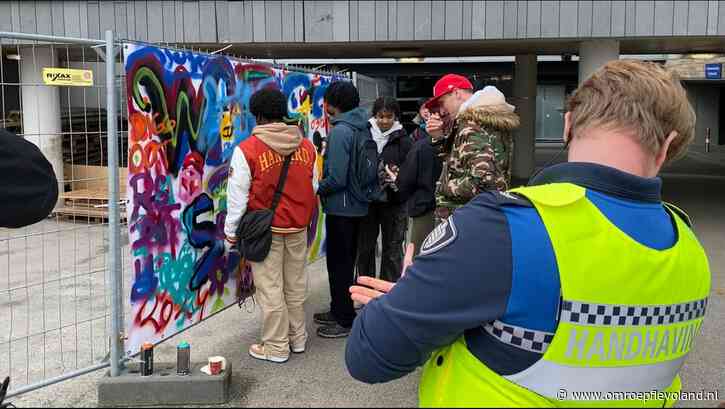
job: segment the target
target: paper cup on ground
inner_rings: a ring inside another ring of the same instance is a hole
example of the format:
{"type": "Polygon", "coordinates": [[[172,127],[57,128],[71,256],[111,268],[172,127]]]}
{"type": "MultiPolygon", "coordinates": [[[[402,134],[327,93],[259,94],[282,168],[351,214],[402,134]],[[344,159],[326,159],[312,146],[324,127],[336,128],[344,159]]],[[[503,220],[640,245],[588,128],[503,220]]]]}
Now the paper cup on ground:
{"type": "Polygon", "coordinates": [[[207,375],[218,375],[226,369],[226,358],[219,356],[208,357],[208,364],[203,366],[201,369],[201,372],[207,375]]]}
{"type": "Polygon", "coordinates": [[[225,358],[219,356],[209,357],[208,364],[209,362],[209,368],[211,375],[217,375],[224,371],[226,364],[225,358]]]}

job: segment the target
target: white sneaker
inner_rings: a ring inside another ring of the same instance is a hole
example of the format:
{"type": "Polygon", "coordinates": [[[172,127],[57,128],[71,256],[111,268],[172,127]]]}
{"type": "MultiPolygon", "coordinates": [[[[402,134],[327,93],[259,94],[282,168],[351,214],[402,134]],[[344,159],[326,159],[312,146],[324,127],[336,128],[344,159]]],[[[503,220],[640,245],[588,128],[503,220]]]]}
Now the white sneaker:
{"type": "Polygon", "coordinates": [[[289,357],[279,357],[267,354],[265,351],[264,346],[259,344],[252,344],[249,349],[248,352],[250,356],[256,359],[261,360],[277,363],[284,363],[288,361],[289,357]]]}
{"type": "Polygon", "coordinates": [[[300,345],[296,345],[290,344],[290,348],[291,352],[297,354],[301,354],[305,352],[306,350],[306,346],[304,343],[300,345]]]}

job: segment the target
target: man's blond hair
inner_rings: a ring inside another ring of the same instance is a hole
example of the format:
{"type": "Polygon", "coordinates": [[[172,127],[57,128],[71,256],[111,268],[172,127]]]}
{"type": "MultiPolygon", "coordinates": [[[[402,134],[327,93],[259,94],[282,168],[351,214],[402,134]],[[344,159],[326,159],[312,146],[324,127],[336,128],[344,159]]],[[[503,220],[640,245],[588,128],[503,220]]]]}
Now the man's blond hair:
{"type": "Polygon", "coordinates": [[[681,157],[694,138],[695,114],[677,74],[656,63],[626,60],[617,60],[606,64],[580,85],[567,101],[567,111],[571,112],[572,120],[571,137],[576,137],[589,128],[601,127],[633,132],[637,136],[642,147],[652,154],[656,154],[670,133],[675,130],[678,135],[671,143],[667,153],[666,163],[681,157]]]}

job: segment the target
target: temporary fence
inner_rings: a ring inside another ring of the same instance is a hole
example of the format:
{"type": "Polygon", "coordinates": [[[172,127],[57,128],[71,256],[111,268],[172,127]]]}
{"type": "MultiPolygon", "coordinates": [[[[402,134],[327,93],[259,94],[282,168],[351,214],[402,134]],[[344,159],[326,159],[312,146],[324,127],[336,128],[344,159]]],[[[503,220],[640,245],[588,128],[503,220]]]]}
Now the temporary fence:
{"type": "MultiPolygon", "coordinates": [[[[165,251],[159,243],[145,237],[143,217],[150,211],[135,201],[145,192],[134,188],[134,181],[159,174],[148,170],[149,158],[154,156],[175,172],[168,179],[178,196],[180,209],[194,213],[191,231],[203,233],[202,215],[210,205],[214,234],[218,235],[224,211],[223,188],[230,149],[248,134],[254,121],[246,111],[249,95],[265,81],[275,83],[287,94],[290,119],[298,119],[309,137],[321,151],[329,125],[320,99],[329,80],[342,75],[267,64],[211,53],[114,39],[112,31],[107,31],[105,40],[0,32],[0,126],[36,144],[54,166],[61,196],[50,218],[22,229],[0,229],[0,329],[0,370],[0,376],[11,376],[9,398],[109,366],[111,376],[119,375],[125,362],[133,357],[141,339],[159,343],[229,305],[229,285],[214,283],[224,269],[204,271],[206,279],[200,279],[199,260],[214,256],[220,244],[214,239],[202,243],[177,231],[180,246],[171,258],[187,269],[166,272],[188,282],[160,283],[186,286],[196,299],[176,298],[168,291],[139,290],[147,260],[157,280],[168,278],[152,268],[161,265],[165,251]],[[170,152],[146,147],[169,136],[162,127],[171,124],[182,126],[175,116],[160,117],[153,100],[173,90],[195,95],[189,101],[203,105],[207,112],[194,105],[187,137],[203,135],[220,139],[220,158],[194,142],[185,150],[170,152]],[[182,88],[165,88],[164,76],[183,66],[192,72],[182,88]],[[217,71],[205,74],[196,63],[213,60],[234,70],[227,80],[217,71]],[[203,192],[190,190],[178,171],[186,169],[185,182],[194,182],[194,169],[205,173],[203,192]],[[148,59],[137,67],[157,67],[139,75],[128,58],[148,59]],[[169,56],[169,66],[156,66],[150,54],[169,56]],[[173,314],[168,331],[154,327],[173,314]],[[234,87],[245,92],[208,95],[214,89],[223,93],[234,87]],[[160,301],[155,313],[141,305],[160,301]],[[213,86],[205,90],[200,84],[215,80],[213,86]],[[152,81],[158,80],[159,89],[153,90],[152,81]],[[207,117],[209,108],[220,109],[207,117]],[[201,157],[201,168],[192,159],[201,157]],[[209,300],[197,303],[203,295],[209,300]],[[170,157],[181,161],[169,163],[170,157]]],[[[323,214],[319,212],[310,244],[312,259],[324,254],[323,214]]],[[[181,212],[176,212],[170,220],[156,220],[156,226],[183,225],[181,212]]]]}
{"type": "Polygon", "coordinates": [[[60,197],[52,216],[37,224],[21,229],[0,229],[0,270],[0,315],[0,367],[0,374],[7,373],[11,378],[10,397],[53,383],[109,366],[117,374],[121,357],[122,303],[122,266],[119,181],[119,150],[123,148],[118,130],[123,121],[118,113],[116,64],[109,63],[117,58],[113,35],[109,30],[105,39],[92,39],[0,32],[0,99],[3,127],[36,144],[52,164],[58,180],[60,197]]]}
{"type": "Polygon", "coordinates": [[[379,97],[384,96],[389,96],[393,97],[395,93],[392,81],[379,78],[374,78],[353,72],[352,77],[355,84],[358,89],[360,96],[360,105],[369,109],[371,109],[375,100],[379,97]]]}

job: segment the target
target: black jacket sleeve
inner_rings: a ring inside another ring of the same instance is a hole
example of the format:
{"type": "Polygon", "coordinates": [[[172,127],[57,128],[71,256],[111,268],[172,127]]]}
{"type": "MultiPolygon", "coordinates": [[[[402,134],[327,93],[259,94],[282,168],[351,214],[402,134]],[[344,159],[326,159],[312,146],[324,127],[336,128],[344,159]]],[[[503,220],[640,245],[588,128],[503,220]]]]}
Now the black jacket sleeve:
{"type": "Polygon", "coordinates": [[[401,163],[399,167],[401,171],[404,166],[406,166],[410,153],[413,149],[413,145],[414,143],[412,139],[409,135],[405,135],[405,136],[401,142],[400,151],[401,163]]]}
{"type": "MultiPolygon", "coordinates": [[[[404,166],[412,146],[412,140],[406,132],[405,130],[399,130],[394,143],[389,143],[386,147],[390,146],[391,147],[389,151],[383,150],[383,161],[387,164],[392,164],[398,166],[399,170],[399,176],[401,170],[404,166]]],[[[394,203],[404,203],[408,199],[400,194],[400,187],[397,185],[397,192],[388,186],[386,189],[388,200],[394,203]]]]}
{"type": "Polygon", "coordinates": [[[0,184],[2,195],[0,202],[0,227],[11,228],[17,228],[33,224],[47,217],[56,204],[59,193],[57,179],[50,163],[35,145],[3,129],[0,129],[0,184]]]}
{"type": "Polygon", "coordinates": [[[405,134],[401,136],[400,147],[400,158],[402,162],[401,167],[407,159],[408,154],[412,148],[413,144],[412,138],[409,135],[405,134]]]}
{"type": "Polygon", "coordinates": [[[417,146],[413,146],[413,148],[409,150],[405,160],[401,166],[397,181],[398,191],[399,196],[403,201],[407,201],[417,188],[418,180],[418,166],[419,158],[417,146]]]}

